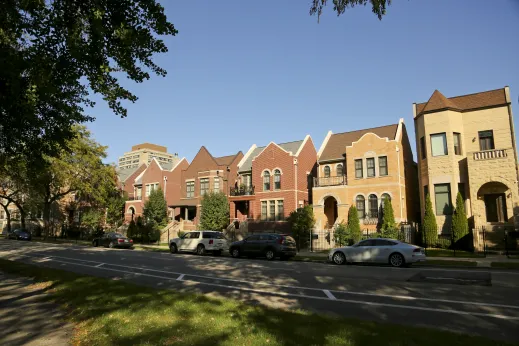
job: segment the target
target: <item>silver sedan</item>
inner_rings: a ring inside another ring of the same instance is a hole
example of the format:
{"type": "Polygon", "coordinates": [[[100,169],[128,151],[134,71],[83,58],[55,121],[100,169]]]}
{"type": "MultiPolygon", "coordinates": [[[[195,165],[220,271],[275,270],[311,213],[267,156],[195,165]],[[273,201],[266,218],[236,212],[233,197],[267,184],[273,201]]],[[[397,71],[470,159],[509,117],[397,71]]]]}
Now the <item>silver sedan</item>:
{"type": "Polygon", "coordinates": [[[336,264],[353,263],[382,263],[389,264],[395,267],[399,267],[426,260],[426,256],[423,248],[392,239],[378,238],[369,239],[363,240],[351,246],[347,246],[333,249],[329,251],[328,260],[336,264]]]}

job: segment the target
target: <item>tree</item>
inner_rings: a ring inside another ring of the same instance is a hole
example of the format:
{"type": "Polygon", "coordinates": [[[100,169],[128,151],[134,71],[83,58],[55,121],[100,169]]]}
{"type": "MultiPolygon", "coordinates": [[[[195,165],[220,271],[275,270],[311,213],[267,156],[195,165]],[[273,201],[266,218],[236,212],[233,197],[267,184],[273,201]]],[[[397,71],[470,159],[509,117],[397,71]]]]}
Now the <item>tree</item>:
{"type": "Polygon", "coordinates": [[[293,235],[296,240],[297,247],[298,251],[308,242],[309,242],[310,230],[312,230],[315,224],[315,218],[313,212],[313,208],[310,204],[291,212],[287,220],[288,221],[293,235]]]}
{"type": "Polygon", "coordinates": [[[97,233],[98,229],[101,227],[104,220],[104,210],[95,208],[90,208],[84,212],[81,216],[81,225],[87,229],[90,234],[97,233]]]}
{"type": "Polygon", "coordinates": [[[99,94],[116,114],[125,117],[127,113],[121,102],[127,100],[135,103],[138,98],[121,85],[118,78],[127,78],[138,83],[150,78],[149,71],[164,77],[167,72],[152,61],[153,54],[169,51],[160,35],[176,35],[177,31],[167,19],[162,6],[154,0],[120,0],[116,1],[76,0],[32,1],[11,0],[3,2],[0,18],[1,23],[0,46],[2,57],[0,66],[0,164],[6,160],[32,157],[40,153],[52,155],[58,154],[64,143],[74,137],[73,125],[95,119],[84,113],[84,106],[93,107],[95,103],[90,96],[92,92],[99,94]]]}
{"type": "Polygon", "coordinates": [[[130,223],[127,230],[127,234],[126,234],[128,238],[135,238],[139,235],[139,231],[135,221],[132,219],[130,222],[130,223]]]}
{"type": "Polygon", "coordinates": [[[361,230],[360,227],[360,221],[359,221],[357,208],[353,205],[349,208],[348,215],[348,217],[347,226],[349,237],[353,243],[356,243],[361,240],[362,236],[361,230]]]}
{"type": "Polygon", "coordinates": [[[454,242],[456,243],[462,239],[468,234],[469,234],[468,221],[465,210],[464,201],[462,196],[460,192],[458,192],[456,200],[456,207],[453,215],[452,226],[454,242]]]}
{"type": "Polygon", "coordinates": [[[343,223],[345,222],[341,222],[335,227],[334,236],[334,240],[335,244],[341,247],[347,243],[348,237],[348,233],[347,226],[343,223]]]}
{"type": "Polygon", "coordinates": [[[124,218],[124,210],[126,201],[126,197],[117,194],[110,197],[107,202],[106,219],[107,224],[116,228],[120,226],[123,222],[124,218]]]}
{"type": "Polygon", "coordinates": [[[435,215],[433,209],[429,193],[426,196],[425,211],[423,225],[423,232],[425,244],[427,246],[435,245],[438,239],[438,229],[435,215]]]}
{"type": "MultiPolygon", "coordinates": [[[[372,12],[381,20],[386,13],[386,7],[391,4],[391,0],[333,0],[334,5],[333,9],[337,14],[339,16],[343,14],[349,7],[353,7],[357,5],[366,5],[370,3],[372,8],[372,12]]],[[[318,21],[322,13],[323,8],[327,5],[328,0],[313,0],[310,10],[310,15],[318,15],[318,21]]]]}
{"type": "Polygon", "coordinates": [[[167,222],[167,203],[164,197],[164,194],[161,187],[150,192],[150,194],[147,201],[145,202],[143,211],[144,221],[146,225],[151,229],[155,229],[166,226],[167,222]]]}
{"type": "Polygon", "coordinates": [[[211,192],[204,195],[201,201],[201,211],[199,227],[204,230],[209,230],[220,231],[228,226],[230,218],[229,203],[224,193],[220,192],[211,192]]]}
{"type": "Polygon", "coordinates": [[[382,237],[396,239],[398,236],[398,231],[396,221],[395,223],[394,213],[391,200],[387,196],[383,202],[383,216],[382,225],[381,229],[382,237]]]}

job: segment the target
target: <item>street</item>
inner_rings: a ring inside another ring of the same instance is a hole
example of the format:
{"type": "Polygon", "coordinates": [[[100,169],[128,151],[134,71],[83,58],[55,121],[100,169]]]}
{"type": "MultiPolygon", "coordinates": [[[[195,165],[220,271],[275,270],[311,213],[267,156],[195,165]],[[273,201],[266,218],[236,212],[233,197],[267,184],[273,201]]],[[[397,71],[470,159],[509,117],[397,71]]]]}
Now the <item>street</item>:
{"type": "Polygon", "coordinates": [[[487,269],[397,268],[379,266],[337,265],[286,261],[268,261],[260,259],[234,259],[226,257],[198,256],[187,254],[175,254],[87,247],[1,240],[0,245],[0,257],[6,259],[66,270],[88,275],[125,280],[148,286],[203,293],[211,296],[230,297],[252,304],[261,304],[278,308],[299,309],[353,318],[435,328],[517,342],[519,341],[519,299],[517,292],[519,285],[519,272],[487,269]]]}

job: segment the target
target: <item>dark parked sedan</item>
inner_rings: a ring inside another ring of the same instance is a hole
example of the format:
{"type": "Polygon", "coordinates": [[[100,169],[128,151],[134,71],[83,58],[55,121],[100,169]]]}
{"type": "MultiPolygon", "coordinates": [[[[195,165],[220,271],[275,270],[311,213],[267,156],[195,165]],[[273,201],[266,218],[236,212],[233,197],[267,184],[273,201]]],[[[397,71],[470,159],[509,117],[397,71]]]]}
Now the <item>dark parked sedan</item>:
{"type": "Polygon", "coordinates": [[[30,241],[32,238],[31,233],[24,229],[16,229],[8,234],[8,238],[10,239],[21,240],[25,240],[30,241]]]}
{"type": "Polygon", "coordinates": [[[112,248],[133,248],[133,240],[119,233],[109,232],[98,238],[93,239],[93,247],[102,246],[112,248]]]}
{"type": "Polygon", "coordinates": [[[297,252],[295,240],[290,236],[282,234],[255,234],[257,235],[252,235],[240,241],[234,242],[231,245],[229,249],[231,256],[236,258],[243,255],[252,256],[263,256],[272,261],[276,256],[282,259],[287,259],[295,256],[297,252]]]}

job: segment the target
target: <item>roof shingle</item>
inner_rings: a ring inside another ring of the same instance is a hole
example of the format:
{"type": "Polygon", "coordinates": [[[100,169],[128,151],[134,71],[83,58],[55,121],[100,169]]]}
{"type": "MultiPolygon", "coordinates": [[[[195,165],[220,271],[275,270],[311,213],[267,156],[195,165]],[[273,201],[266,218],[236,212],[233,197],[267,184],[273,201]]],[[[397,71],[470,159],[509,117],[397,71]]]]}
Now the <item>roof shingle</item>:
{"type": "Polygon", "coordinates": [[[448,98],[444,97],[437,89],[432,95],[428,102],[416,104],[416,110],[417,116],[426,113],[447,109],[454,109],[462,112],[480,108],[498,106],[507,104],[505,92],[504,88],[499,89],[448,98]]]}
{"type": "MultiPolygon", "coordinates": [[[[242,165],[239,169],[239,172],[244,172],[252,170],[252,160],[257,156],[264,150],[266,146],[261,147],[256,147],[242,165]]],[[[291,152],[294,156],[295,155],[305,140],[296,141],[276,144],[287,152],[291,152]]]]}

